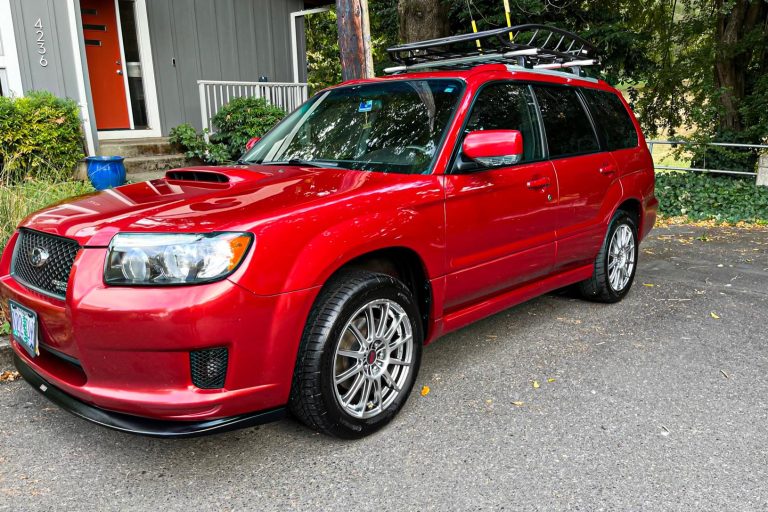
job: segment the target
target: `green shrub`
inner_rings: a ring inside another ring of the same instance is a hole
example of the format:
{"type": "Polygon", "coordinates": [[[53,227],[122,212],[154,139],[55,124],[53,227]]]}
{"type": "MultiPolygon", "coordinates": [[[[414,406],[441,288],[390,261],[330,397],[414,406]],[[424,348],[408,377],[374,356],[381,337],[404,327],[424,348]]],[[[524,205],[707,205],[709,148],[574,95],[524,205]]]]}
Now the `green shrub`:
{"type": "Polygon", "coordinates": [[[228,148],[231,159],[236,160],[243,154],[247,141],[253,137],[261,137],[265,134],[276,124],[285,117],[285,111],[278,107],[268,104],[264,98],[235,98],[228,103],[211,119],[218,130],[213,137],[214,141],[224,144],[228,148]]]}
{"type": "Polygon", "coordinates": [[[656,194],[660,204],[660,212],[667,216],[684,216],[694,220],[712,220],[732,223],[741,221],[762,223],[768,221],[768,187],[760,187],[755,184],[754,178],[736,178],[715,176],[704,174],[669,171],[659,171],[656,180],[656,194]]]}
{"type": "Polygon", "coordinates": [[[206,143],[203,134],[199,133],[189,123],[185,123],[170,130],[169,139],[171,143],[181,146],[185,151],[185,157],[192,159],[198,159],[211,164],[218,164],[226,162],[231,159],[227,147],[222,144],[216,143],[206,143]]]}
{"type": "Polygon", "coordinates": [[[285,116],[285,112],[278,107],[270,105],[262,98],[234,98],[213,117],[212,121],[218,131],[210,137],[210,142],[206,143],[204,136],[205,132],[199,133],[190,125],[186,123],[173,128],[170,133],[170,141],[181,146],[188,158],[197,158],[207,163],[214,164],[219,164],[239,159],[242,155],[248,141],[253,137],[261,137],[285,116]]]}
{"type": "Polygon", "coordinates": [[[0,97],[0,182],[9,183],[17,183],[26,178],[63,180],[70,179],[80,160],[84,157],[82,132],[77,104],[72,100],[58,98],[49,92],[39,91],[20,98],[12,98],[0,97]]]}
{"type": "Polygon", "coordinates": [[[41,180],[29,179],[12,185],[0,185],[0,249],[4,248],[19,222],[31,213],[49,205],[68,198],[95,191],[88,182],[78,181],[53,182],[41,180]]]}

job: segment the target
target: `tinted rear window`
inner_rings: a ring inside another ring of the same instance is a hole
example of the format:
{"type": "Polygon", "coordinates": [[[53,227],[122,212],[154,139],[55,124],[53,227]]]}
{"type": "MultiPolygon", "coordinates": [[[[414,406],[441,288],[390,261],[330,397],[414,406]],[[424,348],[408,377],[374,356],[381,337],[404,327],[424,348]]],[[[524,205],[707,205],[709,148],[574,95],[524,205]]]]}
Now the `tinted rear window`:
{"type": "Polygon", "coordinates": [[[614,150],[637,147],[638,143],[638,136],[634,124],[622,102],[615,94],[609,92],[590,89],[584,89],[583,92],[593,113],[598,130],[603,138],[608,150],[614,150]]]}
{"type": "Polygon", "coordinates": [[[555,158],[594,152],[600,150],[597,138],[591,123],[576,90],[572,88],[535,86],[534,88],[541,112],[549,148],[550,158],[555,158]]]}

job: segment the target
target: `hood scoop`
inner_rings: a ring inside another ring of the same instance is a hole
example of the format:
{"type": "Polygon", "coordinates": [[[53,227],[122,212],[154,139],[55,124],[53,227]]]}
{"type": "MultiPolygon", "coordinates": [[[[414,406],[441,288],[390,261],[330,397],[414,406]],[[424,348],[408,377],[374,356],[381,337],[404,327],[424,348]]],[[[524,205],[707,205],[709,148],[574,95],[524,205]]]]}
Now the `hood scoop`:
{"type": "Polygon", "coordinates": [[[172,170],[166,172],[165,177],[169,180],[193,182],[216,183],[228,183],[230,180],[226,174],[211,171],[195,170],[172,170]]]}

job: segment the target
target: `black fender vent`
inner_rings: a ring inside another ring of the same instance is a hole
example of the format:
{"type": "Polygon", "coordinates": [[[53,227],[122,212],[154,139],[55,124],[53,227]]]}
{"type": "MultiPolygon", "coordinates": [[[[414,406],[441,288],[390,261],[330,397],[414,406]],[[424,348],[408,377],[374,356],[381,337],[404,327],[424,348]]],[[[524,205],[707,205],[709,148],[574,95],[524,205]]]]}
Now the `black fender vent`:
{"type": "Polygon", "coordinates": [[[229,178],[224,174],[207,171],[183,170],[174,170],[166,172],[166,179],[180,181],[206,182],[209,183],[225,183],[229,182],[229,178]]]}

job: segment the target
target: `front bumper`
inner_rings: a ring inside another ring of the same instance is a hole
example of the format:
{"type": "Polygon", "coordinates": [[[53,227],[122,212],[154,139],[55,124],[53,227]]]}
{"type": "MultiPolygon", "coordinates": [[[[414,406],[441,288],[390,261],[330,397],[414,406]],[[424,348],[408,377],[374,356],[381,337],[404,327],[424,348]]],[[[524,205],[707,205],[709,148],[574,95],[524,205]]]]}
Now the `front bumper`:
{"type": "Polygon", "coordinates": [[[286,407],[281,407],[266,411],[210,420],[194,421],[165,421],[129,415],[92,406],[65,393],[43,378],[15,354],[14,363],[18,371],[31,386],[56,405],[76,416],[108,428],[134,434],[165,438],[183,438],[230,431],[278,420],[286,416],[286,407]]]}
{"type": "Polygon", "coordinates": [[[69,400],[63,406],[69,410],[91,411],[77,414],[116,429],[123,423],[137,427],[119,429],[133,431],[152,430],[145,425],[160,421],[166,426],[180,422],[188,428],[191,422],[201,429],[209,428],[206,422],[240,423],[255,416],[253,411],[275,411],[287,405],[298,347],[304,325],[318,288],[270,296],[259,296],[229,280],[199,286],[156,288],[106,287],[101,279],[106,248],[88,248],[80,251],[73,267],[65,301],[46,296],[25,287],[8,274],[14,238],[0,261],[0,305],[6,310],[9,298],[38,313],[41,350],[38,357],[31,358],[19,344],[12,340],[11,345],[20,366],[27,366],[48,388],[54,388],[69,400]],[[191,382],[190,351],[226,346],[229,360],[224,387],[219,389],[199,389],[191,382]],[[107,414],[114,425],[97,420],[107,414]],[[81,405],[71,406],[72,400],[81,405]]]}

